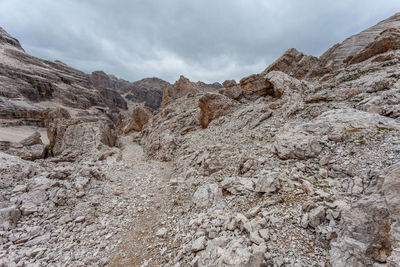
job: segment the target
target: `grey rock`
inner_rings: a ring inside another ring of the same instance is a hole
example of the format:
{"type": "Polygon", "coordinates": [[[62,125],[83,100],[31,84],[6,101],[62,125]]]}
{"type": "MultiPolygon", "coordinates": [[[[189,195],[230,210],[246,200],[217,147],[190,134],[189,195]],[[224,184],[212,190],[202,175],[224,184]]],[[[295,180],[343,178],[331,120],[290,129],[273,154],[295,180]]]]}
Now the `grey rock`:
{"type": "Polygon", "coordinates": [[[224,204],[222,193],[222,190],[215,184],[207,184],[198,188],[193,196],[193,201],[196,206],[201,208],[208,207],[222,207],[224,204]]]}
{"type": "Polygon", "coordinates": [[[206,247],[206,238],[207,237],[204,236],[200,237],[193,242],[191,249],[193,252],[197,252],[205,249],[206,247]]]}
{"type": "Polygon", "coordinates": [[[167,229],[165,228],[161,228],[156,232],[156,236],[161,238],[165,237],[166,233],[167,233],[167,229]]]}
{"type": "Polygon", "coordinates": [[[269,176],[265,177],[265,176],[259,178],[256,183],[255,187],[255,191],[257,192],[264,193],[273,193],[279,189],[280,187],[279,179],[277,175],[277,174],[269,176]]]}
{"type": "Polygon", "coordinates": [[[321,206],[318,206],[318,207],[310,211],[309,216],[309,225],[314,228],[321,224],[325,219],[325,207],[321,206]]]}

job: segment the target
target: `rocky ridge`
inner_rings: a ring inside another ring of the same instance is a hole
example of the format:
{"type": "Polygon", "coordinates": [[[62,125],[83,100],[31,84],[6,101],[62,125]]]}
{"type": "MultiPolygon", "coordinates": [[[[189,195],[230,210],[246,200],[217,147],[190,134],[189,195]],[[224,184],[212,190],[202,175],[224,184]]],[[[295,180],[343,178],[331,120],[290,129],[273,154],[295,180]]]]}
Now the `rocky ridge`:
{"type": "Polygon", "coordinates": [[[126,100],[135,103],[145,103],[146,106],[151,108],[155,110],[159,108],[162,100],[162,95],[164,88],[170,86],[169,83],[161,79],[153,77],[154,78],[147,78],[134,82],[129,82],[123,79],[119,79],[113,75],[108,75],[102,71],[95,71],[90,75],[90,79],[96,88],[105,89],[116,91],[123,95],[126,100]]]}

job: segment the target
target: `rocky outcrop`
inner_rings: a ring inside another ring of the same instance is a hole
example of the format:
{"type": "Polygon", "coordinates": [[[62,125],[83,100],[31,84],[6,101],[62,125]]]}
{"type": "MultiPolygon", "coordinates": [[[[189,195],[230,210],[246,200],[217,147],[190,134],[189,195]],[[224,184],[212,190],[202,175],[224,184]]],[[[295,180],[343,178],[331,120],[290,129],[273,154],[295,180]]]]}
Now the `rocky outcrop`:
{"type": "Polygon", "coordinates": [[[199,86],[198,86],[182,75],[181,75],[179,79],[173,84],[172,91],[172,96],[173,98],[177,98],[186,96],[190,94],[194,95],[195,94],[199,91],[199,86]]]}
{"type": "Polygon", "coordinates": [[[179,79],[172,85],[172,88],[168,86],[164,87],[161,106],[164,107],[170,102],[176,99],[183,97],[188,97],[203,93],[211,92],[215,92],[224,87],[218,83],[210,84],[206,84],[202,82],[198,82],[196,83],[192,82],[188,79],[182,75],[181,75],[179,79]]]}
{"type": "Polygon", "coordinates": [[[305,55],[293,48],[289,49],[279,58],[273,63],[265,69],[264,74],[273,71],[280,71],[298,79],[308,79],[319,78],[328,73],[350,64],[354,64],[359,63],[374,56],[393,50],[399,49],[400,43],[398,30],[400,23],[400,13],[396,13],[395,15],[381,22],[374,26],[348,38],[341,43],[334,45],[318,58],[313,56],[305,55]]]}
{"type": "Polygon", "coordinates": [[[27,54],[20,46],[17,40],[11,37],[2,29],[0,31],[0,54],[2,61],[0,64],[0,119],[11,124],[15,123],[22,124],[44,126],[48,111],[61,107],[72,108],[86,110],[94,106],[116,108],[127,108],[126,104],[122,97],[116,92],[110,91],[106,89],[98,90],[93,86],[87,74],[72,68],[59,61],[52,62],[33,57],[27,54]]]}
{"type": "Polygon", "coordinates": [[[337,239],[338,242],[332,242],[331,261],[334,267],[343,266],[372,266],[375,262],[380,263],[386,263],[392,251],[391,244],[389,237],[390,225],[390,215],[386,206],[381,197],[372,195],[361,200],[354,204],[347,210],[343,211],[342,216],[342,228],[337,239]]]}
{"type": "Polygon", "coordinates": [[[167,104],[171,101],[172,90],[171,86],[167,85],[166,85],[163,90],[162,99],[160,106],[161,108],[165,108],[167,104]]]}
{"type": "Polygon", "coordinates": [[[382,190],[377,189],[375,194],[368,195],[357,201],[350,207],[342,212],[341,230],[336,241],[332,243],[331,255],[333,266],[341,266],[345,265],[354,266],[360,265],[371,266],[378,263],[385,263],[389,266],[396,266],[400,258],[399,247],[399,238],[398,234],[400,230],[399,222],[400,218],[400,214],[398,208],[400,197],[400,193],[398,188],[399,180],[399,164],[396,164],[383,172],[382,176],[383,183],[382,190]]]}
{"type": "Polygon", "coordinates": [[[1,43],[5,44],[10,45],[20,50],[24,51],[20,44],[18,40],[8,34],[4,29],[0,27],[0,43],[1,43]]]}
{"type": "Polygon", "coordinates": [[[203,128],[207,128],[207,127],[211,121],[226,114],[235,106],[235,102],[228,98],[220,94],[215,94],[207,93],[199,99],[198,105],[200,109],[200,118],[199,116],[200,123],[203,128]]]}
{"type": "Polygon", "coordinates": [[[103,122],[85,122],[78,120],[58,120],[49,125],[48,130],[48,134],[50,142],[50,147],[51,153],[59,158],[63,161],[74,161],[83,157],[89,158],[100,158],[104,152],[108,147],[114,147],[116,138],[114,131],[110,126],[103,122]]]}
{"type": "Polygon", "coordinates": [[[5,141],[0,141],[0,150],[8,154],[12,155],[17,156],[25,160],[31,160],[31,161],[45,158],[47,151],[47,145],[43,144],[40,133],[36,132],[28,137],[17,143],[5,141]]]}
{"type": "Polygon", "coordinates": [[[344,60],[345,63],[354,64],[359,63],[372,57],[389,51],[394,50],[400,49],[400,30],[394,28],[390,28],[383,31],[377,36],[373,42],[369,43],[366,47],[356,54],[350,56],[344,60]]]}
{"type": "Polygon", "coordinates": [[[101,96],[103,97],[105,104],[113,109],[117,109],[119,108],[127,110],[128,109],[127,104],[124,98],[117,92],[109,89],[103,88],[98,88],[98,90],[101,96]]]}
{"type": "Polygon", "coordinates": [[[284,54],[268,67],[263,73],[265,74],[272,71],[280,71],[298,79],[309,78],[313,78],[317,76],[320,76],[323,72],[318,58],[312,56],[306,55],[300,52],[293,48],[287,50],[284,54]]]}
{"type": "Polygon", "coordinates": [[[374,114],[353,110],[333,110],[322,114],[318,117],[308,123],[295,125],[287,124],[278,134],[275,139],[274,147],[278,156],[283,159],[288,159],[292,158],[303,159],[311,157],[316,157],[323,150],[321,145],[329,141],[337,142],[345,141],[352,132],[365,131],[374,131],[381,126],[385,128],[400,130],[400,125],[396,120],[390,119],[374,114]]]}
{"type": "Polygon", "coordinates": [[[322,65],[326,70],[333,70],[345,65],[349,62],[355,63],[365,59],[374,55],[374,53],[381,53],[386,50],[387,52],[393,40],[391,36],[387,41],[382,40],[377,42],[375,41],[380,39],[379,36],[387,30],[392,28],[397,29],[400,27],[400,13],[396,13],[396,14],[372,27],[365,30],[358,34],[351,36],[341,43],[335,45],[322,55],[320,58],[322,65]],[[379,47],[380,45],[384,45],[383,47],[379,47]],[[353,57],[355,61],[351,61],[353,57]]]}
{"type": "Polygon", "coordinates": [[[29,160],[32,161],[45,158],[47,151],[47,146],[43,144],[39,144],[29,145],[25,146],[19,143],[9,143],[1,140],[0,145],[0,150],[8,154],[12,155],[17,156],[25,160],[29,160]]]}
{"type": "Polygon", "coordinates": [[[400,260],[400,212],[399,208],[400,202],[400,189],[399,185],[400,181],[400,164],[398,163],[391,167],[386,176],[382,188],[386,205],[390,214],[390,231],[387,237],[386,232],[384,232],[385,236],[380,239],[389,238],[390,245],[391,252],[390,257],[388,251],[389,245],[386,246],[386,250],[384,256],[389,256],[387,259],[388,264],[395,266],[400,260]]]}
{"type": "Polygon", "coordinates": [[[271,89],[271,85],[268,81],[264,79],[263,75],[259,74],[255,74],[248,77],[246,77],[240,80],[240,85],[242,89],[252,95],[263,96],[270,95],[274,93],[269,89],[271,89]]]}
{"type": "Polygon", "coordinates": [[[152,114],[151,110],[150,110],[145,107],[136,106],[138,107],[133,108],[131,121],[126,131],[124,132],[126,133],[132,130],[140,132],[143,128],[144,125],[151,119],[152,115],[152,114]]]}

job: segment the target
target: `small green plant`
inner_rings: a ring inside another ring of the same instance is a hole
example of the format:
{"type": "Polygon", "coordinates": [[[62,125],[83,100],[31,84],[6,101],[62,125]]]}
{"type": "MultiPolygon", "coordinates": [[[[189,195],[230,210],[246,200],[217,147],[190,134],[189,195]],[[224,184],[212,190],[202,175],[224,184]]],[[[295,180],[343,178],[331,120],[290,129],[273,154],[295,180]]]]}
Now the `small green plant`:
{"type": "Polygon", "coordinates": [[[14,187],[10,185],[8,186],[0,186],[0,190],[5,190],[13,188],[14,187]]]}
{"type": "Polygon", "coordinates": [[[377,130],[380,131],[394,131],[397,129],[388,127],[382,126],[377,126],[377,130]]]}
{"type": "Polygon", "coordinates": [[[78,121],[74,121],[66,124],[66,126],[67,128],[71,126],[82,124],[82,121],[80,120],[76,120],[78,121]]]}
{"type": "Polygon", "coordinates": [[[279,203],[282,203],[280,204],[285,203],[285,199],[283,197],[279,200],[279,203]]]}
{"type": "Polygon", "coordinates": [[[397,65],[397,62],[393,61],[389,61],[389,62],[383,64],[382,67],[386,67],[390,66],[397,65]]]}
{"type": "Polygon", "coordinates": [[[355,152],[354,151],[350,151],[349,154],[351,156],[355,155],[355,152]]]}
{"type": "Polygon", "coordinates": [[[381,70],[378,68],[372,68],[367,70],[366,70],[355,73],[345,77],[340,81],[343,82],[347,82],[356,80],[365,75],[371,73],[381,70]]]}
{"type": "Polygon", "coordinates": [[[137,136],[133,138],[133,142],[139,145],[141,145],[141,138],[138,136],[137,136]]]}
{"type": "Polygon", "coordinates": [[[400,73],[396,74],[393,74],[388,77],[390,78],[394,78],[398,80],[400,79],[400,73]]]}

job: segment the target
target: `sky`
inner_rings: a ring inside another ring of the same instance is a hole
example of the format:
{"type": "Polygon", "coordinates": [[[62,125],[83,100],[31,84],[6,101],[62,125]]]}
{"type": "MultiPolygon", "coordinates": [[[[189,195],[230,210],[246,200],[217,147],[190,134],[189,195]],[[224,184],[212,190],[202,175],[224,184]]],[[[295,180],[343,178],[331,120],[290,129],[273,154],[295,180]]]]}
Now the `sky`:
{"type": "Polygon", "coordinates": [[[173,83],[181,74],[194,81],[219,82],[229,79],[239,80],[248,75],[261,72],[288,49],[293,47],[304,53],[319,56],[331,46],[389,17],[400,10],[400,0],[338,0],[334,1],[310,0],[121,0],[0,0],[0,26],[19,40],[25,51],[34,56],[50,60],[58,60],[87,73],[97,70],[101,70],[127,80],[133,81],[148,77],[158,77],[173,83]]]}

